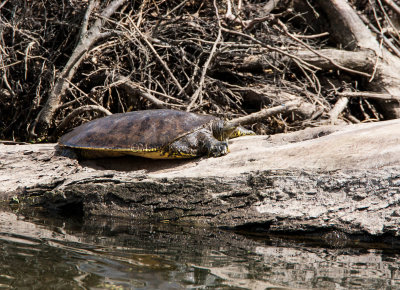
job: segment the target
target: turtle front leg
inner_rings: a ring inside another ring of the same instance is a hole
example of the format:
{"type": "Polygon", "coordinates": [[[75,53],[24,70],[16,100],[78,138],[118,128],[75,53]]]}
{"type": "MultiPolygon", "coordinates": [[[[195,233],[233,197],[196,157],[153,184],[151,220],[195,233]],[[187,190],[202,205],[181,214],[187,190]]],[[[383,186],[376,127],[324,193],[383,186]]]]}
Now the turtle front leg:
{"type": "Polygon", "coordinates": [[[198,131],[194,133],[189,134],[177,140],[170,144],[168,150],[167,149],[169,158],[186,158],[204,156],[213,157],[217,157],[225,155],[228,153],[228,143],[225,141],[219,141],[215,139],[211,132],[205,129],[198,131]]]}

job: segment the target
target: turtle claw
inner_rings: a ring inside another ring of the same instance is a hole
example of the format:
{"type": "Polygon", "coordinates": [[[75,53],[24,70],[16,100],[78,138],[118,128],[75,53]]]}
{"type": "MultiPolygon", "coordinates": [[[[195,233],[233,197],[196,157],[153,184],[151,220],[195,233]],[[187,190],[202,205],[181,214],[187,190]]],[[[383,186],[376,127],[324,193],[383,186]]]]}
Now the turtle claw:
{"type": "Polygon", "coordinates": [[[228,143],[226,142],[218,142],[216,143],[211,145],[209,149],[209,154],[207,155],[214,157],[219,157],[227,154],[228,152],[228,143]]]}

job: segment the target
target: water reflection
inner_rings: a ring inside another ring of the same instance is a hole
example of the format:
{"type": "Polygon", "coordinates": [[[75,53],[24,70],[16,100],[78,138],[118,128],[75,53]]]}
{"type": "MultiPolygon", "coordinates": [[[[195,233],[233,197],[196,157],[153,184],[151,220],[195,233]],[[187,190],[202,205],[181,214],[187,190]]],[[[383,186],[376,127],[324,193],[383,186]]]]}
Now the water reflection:
{"type": "Polygon", "coordinates": [[[236,233],[212,229],[169,225],[171,224],[141,224],[105,219],[91,219],[83,221],[38,217],[28,220],[8,212],[0,212],[0,288],[30,288],[37,289],[56,288],[75,289],[98,288],[143,289],[195,289],[199,288],[238,289],[347,288],[389,289],[400,287],[398,253],[381,249],[357,248],[324,248],[297,242],[289,242],[277,237],[267,237],[251,238],[236,233]]]}

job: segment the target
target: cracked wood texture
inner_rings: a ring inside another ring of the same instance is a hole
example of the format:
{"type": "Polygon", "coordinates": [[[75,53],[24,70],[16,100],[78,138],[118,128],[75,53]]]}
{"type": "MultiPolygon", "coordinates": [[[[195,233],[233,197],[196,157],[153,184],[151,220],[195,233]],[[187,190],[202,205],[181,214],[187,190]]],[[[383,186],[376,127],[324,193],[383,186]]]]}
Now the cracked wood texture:
{"type": "Polygon", "coordinates": [[[55,144],[17,145],[0,145],[0,195],[3,201],[17,198],[21,206],[42,206],[71,210],[79,208],[87,215],[123,217],[135,220],[176,220],[184,223],[232,227],[254,225],[273,231],[295,232],[299,231],[340,230],[350,234],[399,235],[400,207],[400,119],[384,122],[344,126],[330,126],[308,129],[299,132],[269,136],[251,136],[230,140],[230,154],[219,158],[207,158],[188,160],[150,160],[130,157],[114,159],[89,160],[80,162],[57,155],[55,144]]]}

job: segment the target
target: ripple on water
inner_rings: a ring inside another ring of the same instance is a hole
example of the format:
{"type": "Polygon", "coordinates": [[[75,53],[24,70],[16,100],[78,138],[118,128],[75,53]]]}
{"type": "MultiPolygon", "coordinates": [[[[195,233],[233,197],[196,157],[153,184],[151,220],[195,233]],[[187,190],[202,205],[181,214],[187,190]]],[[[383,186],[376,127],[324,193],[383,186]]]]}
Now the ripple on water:
{"type": "Polygon", "coordinates": [[[178,226],[163,224],[142,225],[133,223],[90,220],[78,222],[55,218],[36,218],[30,222],[11,213],[0,212],[0,288],[16,288],[45,289],[49,288],[76,289],[99,288],[146,289],[218,288],[263,289],[272,288],[276,289],[295,288],[366,288],[370,289],[395,288],[400,286],[400,261],[398,253],[387,249],[351,248],[329,248],[297,242],[288,242],[281,238],[265,237],[255,239],[232,232],[214,229],[178,226]]]}

